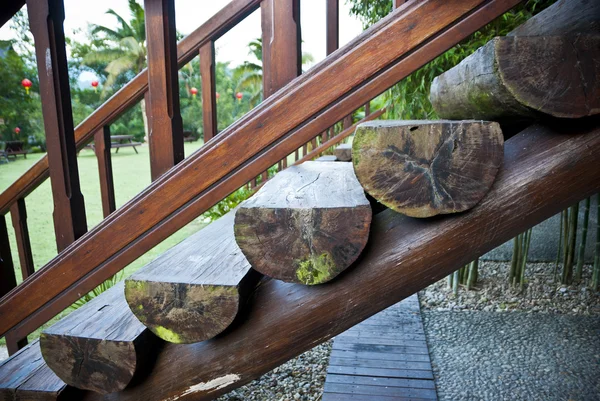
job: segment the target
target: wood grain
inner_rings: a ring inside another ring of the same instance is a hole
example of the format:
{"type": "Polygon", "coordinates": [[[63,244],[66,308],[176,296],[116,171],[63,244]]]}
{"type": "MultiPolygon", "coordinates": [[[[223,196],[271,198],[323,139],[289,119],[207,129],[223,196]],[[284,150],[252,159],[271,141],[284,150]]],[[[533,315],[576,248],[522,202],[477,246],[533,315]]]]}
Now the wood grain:
{"type": "MultiPolygon", "coordinates": [[[[255,293],[247,316],[226,335],[200,343],[188,345],[167,345],[160,355],[151,376],[141,385],[105,398],[112,400],[160,400],[164,399],[191,400],[209,400],[251,381],[293,357],[310,349],[447,275],[458,266],[465,264],[578,201],[600,191],[600,169],[596,168],[600,161],[600,125],[581,127],[570,124],[566,127],[555,124],[551,127],[534,126],[507,141],[503,166],[492,189],[481,203],[466,213],[428,220],[410,218],[391,211],[382,212],[374,218],[369,245],[357,263],[337,279],[323,286],[307,286],[272,280],[261,285],[255,293]],[[173,362],[177,363],[177,380],[173,380],[173,362]]],[[[89,393],[88,400],[102,398],[89,393]]]]}
{"type": "Polygon", "coordinates": [[[27,216],[25,200],[20,198],[11,208],[11,217],[16,239],[20,264],[23,281],[32,274],[34,273],[34,263],[32,254],[27,221],[27,216]]]}
{"type": "Polygon", "coordinates": [[[94,135],[94,150],[97,158],[101,193],[103,216],[106,217],[116,210],[116,206],[114,186],[112,164],[111,150],[110,126],[106,126],[96,131],[94,135]]]}
{"type": "Polygon", "coordinates": [[[265,184],[255,195],[240,205],[235,216],[235,238],[240,248],[252,266],[261,273],[284,281],[313,285],[330,281],[348,267],[360,254],[368,239],[371,216],[371,209],[362,189],[355,176],[349,163],[333,163],[307,162],[299,166],[293,166],[279,173],[265,184]]]}
{"type": "Polygon", "coordinates": [[[577,34],[568,36],[515,36],[495,38],[456,66],[434,79],[431,88],[430,99],[435,110],[441,118],[456,119],[480,119],[507,122],[539,118],[546,116],[565,118],[579,118],[600,113],[600,39],[600,35],[577,34]]]}
{"type": "Polygon", "coordinates": [[[37,64],[49,169],[50,173],[53,202],[53,220],[58,252],[62,251],[86,232],[87,228],[84,200],[80,187],[71,103],[69,77],[63,23],[65,17],[63,1],[50,0],[27,0],[27,6],[30,30],[34,38],[37,64]]]}
{"type": "Polygon", "coordinates": [[[174,0],[144,0],[147,43],[149,102],[150,115],[148,131],[148,142],[150,157],[151,176],[154,181],[177,163],[184,159],[183,134],[183,124],[180,112],[176,35],[175,18],[175,5],[174,0]]]}
{"type": "Polygon", "coordinates": [[[42,332],[40,338],[41,350],[46,363],[63,381],[72,386],[105,394],[123,390],[131,382],[135,375],[148,368],[148,364],[157,351],[157,338],[138,321],[129,309],[124,296],[124,286],[122,282],[104,292],[42,332]]]}
{"type": "Polygon", "coordinates": [[[216,91],[215,54],[214,41],[209,41],[200,47],[199,55],[200,59],[201,88],[202,94],[202,114],[204,142],[208,141],[217,135],[218,128],[217,113],[216,91]]]}
{"type": "MultiPolygon", "coordinates": [[[[228,148],[232,134],[239,135],[241,128],[251,120],[262,128],[265,121],[281,135],[263,150],[251,150],[252,159],[229,176],[218,174],[200,186],[195,178],[191,192],[183,184],[186,180],[179,180],[175,187],[191,196],[180,197],[181,192],[173,192],[171,186],[154,199],[162,199],[159,211],[144,208],[133,211],[127,206],[114,214],[136,216],[137,225],[118,225],[127,230],[140,231],[125,242],[120,241],[117,249],[109,250],[105,248],[100,252],[108,258],[88,255],[91,259],[85,264],[78,263],[76,271],[72,254],[50,264],[47,272],[52,271],[52,266],[59,266],[63,272],[69,271],[69,281],[53,282],[52,292],[41,292],[27,284],[0,301],[0,311],[6,317],[0,326],[0,335],[11,327],[23,335],[32,331],[78,298],[80,293],[90,290],[180,228],[227,195],[243,185],[273,163],[293,151],[361,105],[518,3],[518,0],[491,0],[485,3],[460,2],[460,7],[443,7],[444,13],[436,14],[439,3],[429,2],[419,5],[417,16],[414,3],[407,3],[390,17],[370,29],[385,30],[389,23],[397,28],[398,24],[418,30],[425,29],[429,32],[426,36],[416,34],[403,44],[414,49],[403,58],[392,56],[393,62],[379,73],[369,79],[360,76],[339,83],[360,82],[353,91],[341,98],[330,92],[324,100],[328,105],[316,114],[310,114],[319,104],[312,102],[305,108],[298,108],[291,93],[298,94],[298,89],[308,81],[312,81],[326,69],[330,71],[333,65],[348,57],[348,49],[353,49],[368,36],[385,42],[381,36],[368,32],[350,43],[343,51],[336,52],[321,65],[300,76],[291,86],[296,90],[287,89],[268,99],[183,162],[192,164],[183,169],[175,169],[138,196],[131,204],[137,204],[160,186],[181,174],[197,178],[196,165],[210,149],[219,149],[210,157],[219,156],[224,164],[208,164],[223,166],[224,171],[235,171],[228,148]],[[285,105],[294,102],[293,110],[300,113],[299,118],[312,117],[304,123],[298,124],[289,119],[285,105]],[[278,122],[263,119],[261,114],[267,110],[277,117],[278,122]],[[141,226],[139,215],[151,220],[148,225],[141,226]],[[408,22],[405,15],[413,15],[408,22]],[[421,12],[428,18],[419,18],[421,12]],[[285,99],[284,104],[273,108],[285,99]]],[[[116,229],[116,217],[110,217],[95,230],[102,231],[109,225],[116,229]]],[[[104,240],[97,243],[109,244],[114,238],[114,231],[104,240]]],[[[393,45],[393,52],[403,53],[405,49],[393,45]]],[[[363,50],[358,50],[352,57],[361,54],[363,50]]],[[[48,274],[37,273],[40,279],[48,274]]],[[[340,87],[328,87],[336,92],[340,87]]],[[[367,71],[359,68],[360,75],[367,71]]]]}
{"type": "Polygon", "coordinates": [[[412,217],[430,217],[435,215],[461,212],[469,209],[479,202],[492,186],[503,158],[503,137],[499,124],[481,121],[421,121],[398,121],[388,120],[361,124],[357,128],[352,147],[352,159],[357,178],[368,193],[381,203],[394,210],[412,217]]]}
{"type": "Polygon", "coordinates": [[[55,375],[45,363],[42,357],[40,350],[39,342],[35,341],[30,345],[8,359],[0,362],[0,400],[7,401],[18,400],[29,401],[42,400],[46,401],[55,400],[63,400],[68,401],[81,398],[81,393],[76,389],[70,388],[55,375]]]}
{"type": "Polygon", "coordinates": [[[229,326],[245,303],[247,296],[260,279],[260,275],[251,269],[250,265],[235,242],[233,227],[235,211],[232,211],[170,249],[126,280],[125,295],[130,308],[137,317],[158,336],[167,341],[177,343],[192,343],[206,340],[218,335],[229,326]]]}

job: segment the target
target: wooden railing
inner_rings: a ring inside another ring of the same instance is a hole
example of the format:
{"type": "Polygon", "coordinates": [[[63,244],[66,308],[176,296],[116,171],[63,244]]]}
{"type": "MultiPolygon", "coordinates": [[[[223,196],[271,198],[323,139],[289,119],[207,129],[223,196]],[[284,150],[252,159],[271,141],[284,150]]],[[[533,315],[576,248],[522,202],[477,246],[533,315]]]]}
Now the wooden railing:
{"type": "MultiPolygon", "coordinates": [[[[161,175],[145,190],[127,204],[110,214],[97,226],[67,247],[54,259],[0,299],[0,335],[6,335],[16,343],[83,295],[120,270],[235,190],[245,185],[271,166],[293,153],[406,76],[518,3],[518,0],[451,0],[444,2],[432,0],[416,0],[402,5],[387,17],[305,74],[279,89],[286,82],[269,79],[269,68],[265,67],[265,76],[275,92],[253,110],[205,144],[201,149],[161,175]],[[203,174],[201,180],[197,172],[210,170],[212,174],[203,174]]],[[[170,133],[177,136],[177,105],[173,66],[184,64],[197,54],[212,54],[212,48],[201,50],[202,46],[212,46],[216,38],[259,6],[259,0],[235,0],[205,24],[179,44],[177,62],[167,43],[172,34],[163,30],[166,25],[174,32],[174,24],[161,24],[170,18],[172,0],[162,0],[157,36],[163,39],[163,46],[154,52],[149,41],[150,66],[154,63],[152,54],[165,54],[164,67],[150,81],[150,100],[171,105],[161,122],[167,121],[170,133]]],[[[81,147],[95,136],[99,145],[107,138],[108,126],[123,111],[140,100],[148,87],[146,74],[142,73],[110,99],[75,130],[73,150],[81,147]]],[[[52,159],[43,158],[0,197],[0,213],[4,214],[45,179],[52,170],[52,159]]],[[[279,32],[277,25],[294,17],[294,1],[265,0],[272,11],[265,16],[278,19],[269,22],[274,32],[279,32]]],[[[0,233],[3,279],[12,269],[12,263],[6,263],[6,227],[3,217],[0,221],[0,233]]],[[[111,175],[105,152],[99,152],[100,170],[111,175]]],[[[276,41],[271,43],[280,51],[297,54],[297,49],[276,41]]],[[[14,285],[14,275],[2,281],[3,291],[14,285]]],[[[205,61],[203,79],[210,76],[211,63],[205,61]]],[[[173,153],[178,144],[171,137],[169,151],[173,153]]],[[[112,206],[107,204],[105,212],[114,210],[114,196],[112,206]]],[[[24,213],[18,221],[26,224],[24,213]]],[[[111,191],[107,180],[105,192],[111,191]]]]}

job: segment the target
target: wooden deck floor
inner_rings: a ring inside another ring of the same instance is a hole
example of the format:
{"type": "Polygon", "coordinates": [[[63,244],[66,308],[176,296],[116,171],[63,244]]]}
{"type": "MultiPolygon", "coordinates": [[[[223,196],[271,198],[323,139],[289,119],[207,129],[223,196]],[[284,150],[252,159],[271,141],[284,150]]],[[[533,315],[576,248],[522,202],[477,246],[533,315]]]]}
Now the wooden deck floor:
{"type": "Polygon", "coordinates": [[[366,320],[336,337],[334,341],[327,374],[322,401],[376,401],[437,400],[435,385],[417,296],[416,294],[366,320]]]}

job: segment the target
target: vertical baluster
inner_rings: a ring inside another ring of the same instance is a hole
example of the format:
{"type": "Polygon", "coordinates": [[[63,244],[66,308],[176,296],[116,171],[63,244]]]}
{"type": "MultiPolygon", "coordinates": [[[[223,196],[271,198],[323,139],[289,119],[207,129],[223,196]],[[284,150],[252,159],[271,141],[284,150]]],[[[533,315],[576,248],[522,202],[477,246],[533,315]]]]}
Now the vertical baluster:
{"type": "Polygon", "coordinates": [[[148,59],[149,95],[149,106],[151,117],[149,124],[149,145],[151,164],[151,175],[153,181],[184,158],[182,121],[180,111],[177,58],[175,16],[174,0],[144,0],[145,12],[148,59]]]}
{"type": "Polygon", "coordinates": [[[327,0],[326,7],[326,54],[328,55],[332,53],[339,48],[339,0],[327,0]]]}
{"type": "Polygon", "coordinates": [[[408,0],[393,0],[393,9],[395,9],[399,7],[407,1],[408,0]]]}
{"type": "Polygon", "coordinates": [[[13,263],[5,216],[0,216],[0,298],[6,294],[16,286],[16,280],[13,263]]]}
{"type": "Polygon", "coordinates": [[[111,149],[110,126],[104,126],[96,131],[94,135],[94,147],[97,158],[102,202],[103,216],[106,217],[116,209],[113,175],[111,156],[110,149],[111,149]]]}
{"type": "Polygon", "coordinates": [[[12,223],[14,228],[18,251],[23,280],[24,280],[32,274],[34,273],[34,265],[28,229],[27,222],[26,206],[25,201],[22,197],[16,201],[10,208],[12,223]]]}
{"type": "Polygon", "coordinates": [[[209,41],[201,47],[199,52],[200,56],[200,68],[202,87],[202,109],[203,119],[204,141],[205,143],[213,137],[217,135],[217,115],[215,69],[215,50],[213,41],[209,41]]]}
{"type": "Polygon", "coordinates": [[[367,102],[365,105],[365,117],[369,116],[371,114],[370,103],[371,102],[367,102]]]}
{"type": "Polygon", "coordinates": [[[57,247],[60,252],[87,231],[87,226],[83,196],[81,194],[76,154],[68,72],[63,24],[64,18],[64,6],[62,0],[27,0],[29,20],[31,31],[34,36],[44,123],[51,183],[54,203],[53,213],[57,247]]]}
{"type": "MultiPolygon", "coordinates": [[[[265,99],[280,89],[296,77],[301,74],[301,41],[300,18],[300,0],[263,0],[261,4],[262,39],[263,47],[263,93],[265,99]]],[[[287,165],[287,160],[278,161],[279,171],[287,165]]],[[[262,176],[266,181],[266,172],[262,176]]]]}
{"type": "MultiPolygon", "coordinates": [[[[10,246],[6,221],[4,216],[0,216],[0,298],[6,294],[16,286],[16,279],[10,246]]],[[[12,355],[27,344],[27,338],[20,339],[16,338],[9,331],[5,337],[9,355],[12,355]]]]}

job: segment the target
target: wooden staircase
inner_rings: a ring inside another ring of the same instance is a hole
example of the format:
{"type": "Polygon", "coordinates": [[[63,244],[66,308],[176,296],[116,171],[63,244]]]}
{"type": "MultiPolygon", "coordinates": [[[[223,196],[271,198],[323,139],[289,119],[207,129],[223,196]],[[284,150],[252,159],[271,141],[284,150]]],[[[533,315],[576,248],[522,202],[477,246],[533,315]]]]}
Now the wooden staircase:
{"type": "MultiPolygon", "coordinates": [[[[211,399],[249,381],[407,297],[569,205],[600,190],[600,128],[597,117],[532,125],[504,142],[503,158],[461,154],[461,145],[477,150],[483,141],[468,141],[488,128],[481,122],[448,123],[392,123],[375,130],[401,129],[404,139],[419,133],[431,150],[413,146],[395,148],[401,159],[387,156],[390,171],[418,149],[435,181],[446,177],[433,166],[441,149],[450,146],[444,157],[490,165],[476,189],[468,191],[468,201],[455,208],[431,208],[439,202],[382,197],[364,182],[373,178],[361,172],[369,152],[380,158],[389,150],[375,146],[384,139],[356,141],[351,151],[354,164],[313,162],[286,170],[261,187],[255,197],[166,252],[126,281],[110,289],[43,332],[40,340],[24,348],[0,366],[0,399],[211,399]],[[378,200],[397,210],[411,200],[410,211],[427,204],[426,214],[464,212],[430,219],[414,219],[392,210],[373,213],[358,181],[378,200]],[[466,125],[467,138],[452,136],[466,125]],[[439,127],[420,133],[419,125],[439,127]]],[[[513,5],[515,1],[452,1],[444,5],[432,0],[410,1],[308,73],[296,78],[194,154],[159,176],[149,188],[66,248],[53,261],[0,299],[0,335],[6,335],[15,350],[32,330],[235,189],[253,182],[269,167],[296,151],[345,115],[513,5]],[[212,176],[199,182],[197,172],[208,166],[214,167],[212,176]],[[326,93],[317,97],[304,95],[328,84],[326,93]],[[400,46],[388,39],[397,37],[407,38],[400,46]]],[[[202,38],[192,45],[187,37],[180,45],[179,60],[189,60],[182,50],[212,45],[216,35],[257,7],[260,2],[236,0],[199,30],[202,38]]],[[[44,159],[0,197],[0,210],[24,204],[23,198],[46,177],[53,161],[44,159]]],[[[102,107],[120,109],[140,97],[148,78],[152,97],[152,77],[142,73],[102,107]]],[[[97,125],[106,109],[101,108],[82,124],[76,147],[84,146],[93,133],[85,124],[97,125]]],[[[277,8],[285,2],[266,1],[270,15],[287,15],[295,9],[277,8]]],[[[348,127],[339,137],[351,135],[355,127],[348,127]]],[[[323,140],[321,151],[336,143],[323,140]]],[[[318,153],[295,158],[300,163],[318,153]]],[[[600,7],[584,1],[594,13],[600,7]]],[[[547,13],[562,9],[562,1],[547,13]]],[[[410,176],[413,183],[425,174],[410,176]]],[[[102,128],[99,140],[105,139],[106,129],[102,128]]],[[[385,139],[394,142],[401,134],[385,139]]]]}

